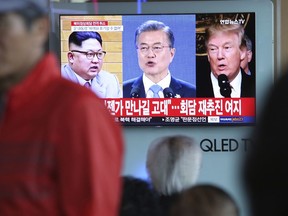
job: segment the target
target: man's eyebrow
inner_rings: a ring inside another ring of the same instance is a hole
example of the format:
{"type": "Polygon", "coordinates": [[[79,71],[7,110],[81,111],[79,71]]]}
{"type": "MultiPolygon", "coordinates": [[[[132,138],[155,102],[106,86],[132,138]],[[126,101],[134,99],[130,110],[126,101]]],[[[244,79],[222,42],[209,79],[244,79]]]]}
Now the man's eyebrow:
{"type": "Polygon", "coordinates": [[[138,44],[140,45],[149,45],[147,43],[143,42],[141,43],[138,44]]]}
{"type": "MultiPolygon", "coordinates": [[[[155,45],[161,45],[163,43],[161,42],[156,42],[152,44],[152,46],[155,45]]],[[[143,42],[138,45],[148,45],[149,47],[148,43],[143,42]]]]}
{"type": "Polygon", "coordinates": [[[87,52],[95,52],[104,51],[102,50],[104,49],[100,48],[96,51],[95,51],[92,49],[87,49],[87,52]]]}

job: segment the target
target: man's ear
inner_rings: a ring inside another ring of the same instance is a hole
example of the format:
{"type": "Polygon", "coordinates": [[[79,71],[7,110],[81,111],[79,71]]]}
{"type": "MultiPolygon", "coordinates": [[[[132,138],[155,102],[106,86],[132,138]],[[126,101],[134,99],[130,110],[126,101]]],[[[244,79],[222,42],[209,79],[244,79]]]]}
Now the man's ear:
{"type": "Polygon", "coordinates": [[[69,61],[71,65],[72,64],[74,63],[74,56],[72,52],[68,52],[67,55],[68,63],[69,61]]]}
{"type": "Polygon", "coordinates": [[[251,50],[248,50],[247,53],[248,58],[248,62],[251,62],[253,54],[251,50]]]}
{"type": "Polygon", "coordinates": [[[176,48],[171,48],[170,53],[170,57],[171,55],[170,60],[170,64],[172,62],[176,52],[176,48]]]}
{"type": "Polygon", "coordinates": [[[242,48],[240,48],[240,61],[242,61],[246,56],[246,51],[242,48]]]}

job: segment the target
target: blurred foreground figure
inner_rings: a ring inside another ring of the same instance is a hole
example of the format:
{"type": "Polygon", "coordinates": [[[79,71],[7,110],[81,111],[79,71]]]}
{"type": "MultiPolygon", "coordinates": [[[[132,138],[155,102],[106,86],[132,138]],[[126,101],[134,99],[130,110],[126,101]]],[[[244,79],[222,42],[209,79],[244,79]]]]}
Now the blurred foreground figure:
{"type": "Polygon", "coordinates": [[[142,179],[136,177],[130,176],[123,176],[123,188],[122,199],[119,216],[161,216],[161,210],[158,197],[156,193],[148,182],[142,179]]]}
{"type": "Polygon", "coordinates": [[[248,194],[248,204],[251,205],[251,216],[269,216],[273,215],[282,216],[288,216],[288,210],[287,200],[288,190],[288,171],[287,166],[288,162],[287,151],[288,153],[287,137],[288,115],[288,72],[286,69],[286,73],[277,79],[272,88],[268,88],[269,93],[268,94],[255,129],[252,135],[254,142],[253,148],[248,151],[248,154],[244,164],[244,181],[248,194]]]}
{"type": "Polygon", "coordinates": [[[209,184],[199,184],[181,192],[177,201],[171,208],[170,216],[240,216],[238,205],[232,196],[226,191],[222,188],[218,186],[209,184]]]}
{"type": "Polygon", "coordinates": [[[180,135],[174,135],[170,136],[165,136],[154,140],[148,148],[146,163],[147,171],[153,187],[158,193],[160,197],[160,201],[164,214],[168,214],[170,205],[172,204],[177,197],[179,193],[195,184],[198,178],[202,161],[202,152],[200,148],[194,140],[194,139],[188,136],[180,135]]]}
{"type": "Polygon", "coordinates": [[[55,216],[59,215],[74,216],[116,216],[118,212],[121,188],[120,172],[121,174],[123,144],[120,126],[116,125],[114,121],[100,99],[88,89],[61,78],[58,63],[53,54],[45,51],[49,30],[49,21],[47,12],[48,4],[40,0],[0,0],[0,142],[0,215],[7,216],[14,215],[35,216],[55,216]]]}

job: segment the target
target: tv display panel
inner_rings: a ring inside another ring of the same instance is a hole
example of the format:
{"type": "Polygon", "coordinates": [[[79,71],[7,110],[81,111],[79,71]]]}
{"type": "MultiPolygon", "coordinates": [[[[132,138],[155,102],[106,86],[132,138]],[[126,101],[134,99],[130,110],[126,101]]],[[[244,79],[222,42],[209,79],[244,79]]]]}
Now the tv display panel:
{"type": "Polygon", "coordinates": [[[249,65],[254,77],[254,93],[256,88],[255,80],[256,74],[255,61],[256,57],[255,40],[255,13],[240,12],[234,13],[209,13],[165,14],[116,14],[108,15],[66,14],[60,15],[61,61],[62,66],[68,62],[67,56],[68,48],[68,38],[71,32],[76,31],[96,31],[101,34],[103,41],[103,49],[108,52],[105,57],[102,69],[116,75],[120,83],[121,89],[124,82],[132,78],[138,77],[143,74],[138,64],[137,53],[134,40],[136,28],[144,22],[148,20],[155,20],[163,22],[171,28],[174,34],[176,51],[175,56],[169,68],[171,75],[191,84],[196,87],[196,97],[182,97],[176,94],[172,97],[162,98],[131,98],[133,96],[117,98],[103,98],[103,102],[114,117],[115,121],[119,122],[125,126],[170,126],[181,125],[185,126],[194,125],[253,125],[255,121],[256,100],[255,93],[253,97],[222,98],[207,96],[208,97],[199,96],[197,91],[202,88],[206,88],[201,77],[203,73],[210,73],[210,67],[205,47],[205,30],[212,22],[229,23],[239,23],[244,26],[245,34],[252,40],[252,58],[249,65]]]}

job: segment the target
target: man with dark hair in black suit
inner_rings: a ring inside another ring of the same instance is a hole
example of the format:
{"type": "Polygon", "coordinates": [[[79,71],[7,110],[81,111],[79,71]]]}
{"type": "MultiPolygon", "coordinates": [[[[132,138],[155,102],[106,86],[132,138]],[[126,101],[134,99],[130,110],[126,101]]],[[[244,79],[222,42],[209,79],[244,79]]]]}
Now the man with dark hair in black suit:
{"type": "Polygon", "coordinates": [[[176,78],[172,76],[169,70],[169,65],[173,60],[176,50],[174,46],[174,35],[172,31],[168,26],[161,22],[152,20],[150,20],[145,22],[137,28],[135,35],[135,42],[137,50],[139,66],[144,73],[140,77],[131,79],[123,82],[123,98],[152,98],[157,97],[161,98],[168,97],[196,97],[196,90],[195,86],[185,81],[176,78]],[[154,86],[157,90],[153,89],[154,86]]]}

